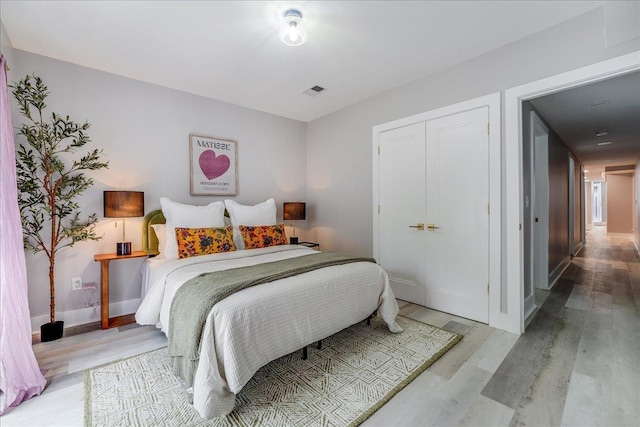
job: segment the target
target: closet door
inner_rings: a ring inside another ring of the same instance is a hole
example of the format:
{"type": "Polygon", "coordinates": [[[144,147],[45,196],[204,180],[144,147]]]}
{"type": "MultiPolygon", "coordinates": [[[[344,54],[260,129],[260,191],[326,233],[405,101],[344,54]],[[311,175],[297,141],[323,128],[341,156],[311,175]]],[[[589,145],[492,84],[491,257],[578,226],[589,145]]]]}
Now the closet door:
{"type": "Polygon", "coordinates": [[[424,306],[426,289],[425,285],[426,235],[424,228],[425,208],[425,123],[422,122],[380,133],[379,138],[379,235],[379,263],[387,271],[393,291],[397,298],[424,306]]]}
{"type": "Polygon", "coordinates": [[[483,107],[379,133],[378,191],[379,209],[378,233],[379,263],[388,272],[393,290],[397,298],[460,316],[487,323],[489,311],[489,160],[488,107],[483,107]]]}
{"type": "Polygon", "coordinates": [[[426,122],[426,227],[427,233],[426,306],[442,311],[488,324],[489,304],[489,158],[488,107],[476,109],[432,120],[426,122]]]}

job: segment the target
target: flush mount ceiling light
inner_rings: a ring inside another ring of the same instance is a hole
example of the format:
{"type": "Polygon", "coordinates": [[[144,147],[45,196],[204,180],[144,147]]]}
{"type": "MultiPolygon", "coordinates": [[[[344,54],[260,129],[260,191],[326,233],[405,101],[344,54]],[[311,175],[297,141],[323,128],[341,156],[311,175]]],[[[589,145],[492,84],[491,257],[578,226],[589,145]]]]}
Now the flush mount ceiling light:
{"type": "Polygon", "coordinates": [[[288,9],[283,12],[283,24],[280,30],[280,38],[282,42],[290,46],[298,46],[303,44],[307,39],[306,29],[302,21],[303,16],[301,11],[297,9],[288,9]]]}
{"type": "Polygon", "coordinates": [[[596,137],[600,137],[608,135],[610,133],[606,130],[600,130],[595,133],[596,137]]]}

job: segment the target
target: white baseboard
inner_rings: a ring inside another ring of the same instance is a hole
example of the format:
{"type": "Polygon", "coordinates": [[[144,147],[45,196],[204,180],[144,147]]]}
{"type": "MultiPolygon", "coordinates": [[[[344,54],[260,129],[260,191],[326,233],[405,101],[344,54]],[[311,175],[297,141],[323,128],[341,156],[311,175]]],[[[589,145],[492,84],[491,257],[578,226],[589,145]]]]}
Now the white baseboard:
{"type": "Polygon", "coordinates": [[[534,293],[525,299],[524,303],[525,313],[524,320],[528,319],[531,314],[538,308],[535,302],[535,290],[534,288],[534,293]]]}
{"type": "MultiPolygon", "coordinates": [[[[56,320],[60,320],[65,322],[65,328],[100,321],[100,304],[95,306],[96,313],[95,317],[91,320],[91,314],[94,308],[90,307],[62,312],[56,312],[56,320]]],[[[133,313],[137,310],[141,303],[141,298],[117,302],[113,302],[109,304],[109,315],[112,317],[133,313]]],[[[50,316],[47,314],[31,318],[32,333],[40,333],[40,325],[50,322],[50,316]]]]}
{"type": "Polygon", "coordinates": [[[549,289],[550,291],[557,281],[562,275],[571,262],[571,258],[567,255],[560,264],[550,273],[549,278],[549,289]]]}
{"type": "Polygon", "coordinates": [[[574,248],[572,253],[574,257],[578,255],[577,254],[584,246],[584,242],[579,242],[574,248]]]}
{"type": "Polygon", "coordinates": [[[607,237],[624,238],[628,238],[633,241],[633,234],[631,233],[619,233],[607,232],[607,237]]]}

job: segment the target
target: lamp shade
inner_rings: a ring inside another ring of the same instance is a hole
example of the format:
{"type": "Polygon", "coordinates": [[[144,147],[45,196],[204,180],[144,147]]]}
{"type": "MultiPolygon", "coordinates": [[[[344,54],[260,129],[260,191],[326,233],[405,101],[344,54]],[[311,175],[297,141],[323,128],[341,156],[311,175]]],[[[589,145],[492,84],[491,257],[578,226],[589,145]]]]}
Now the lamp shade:
{"type": "Polygon", "coordinates": [[[283,211],[284,209],[283,218],[285,220],[304,220],[306,217],[306,204],[302,202],[285,202],[283,205],[283,211]]]}
{"type": "Polygon", "coordinates": [[[116,218],[139,217],[144,216],[144,192],[132,191],[104,191],[103,199],[104,205],[104,218],[116,218]]]}

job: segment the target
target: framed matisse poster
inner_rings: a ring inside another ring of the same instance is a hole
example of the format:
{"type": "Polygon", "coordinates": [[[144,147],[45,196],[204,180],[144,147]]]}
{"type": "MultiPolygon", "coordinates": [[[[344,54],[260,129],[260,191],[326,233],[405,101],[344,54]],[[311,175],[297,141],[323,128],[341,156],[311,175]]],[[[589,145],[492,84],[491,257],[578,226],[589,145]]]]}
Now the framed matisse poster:
{"type": "Polygon", "coordinates": [[[190,134],[190,189],[191,195],[237,195],[237,145],[235,141],[190,134]]]}

